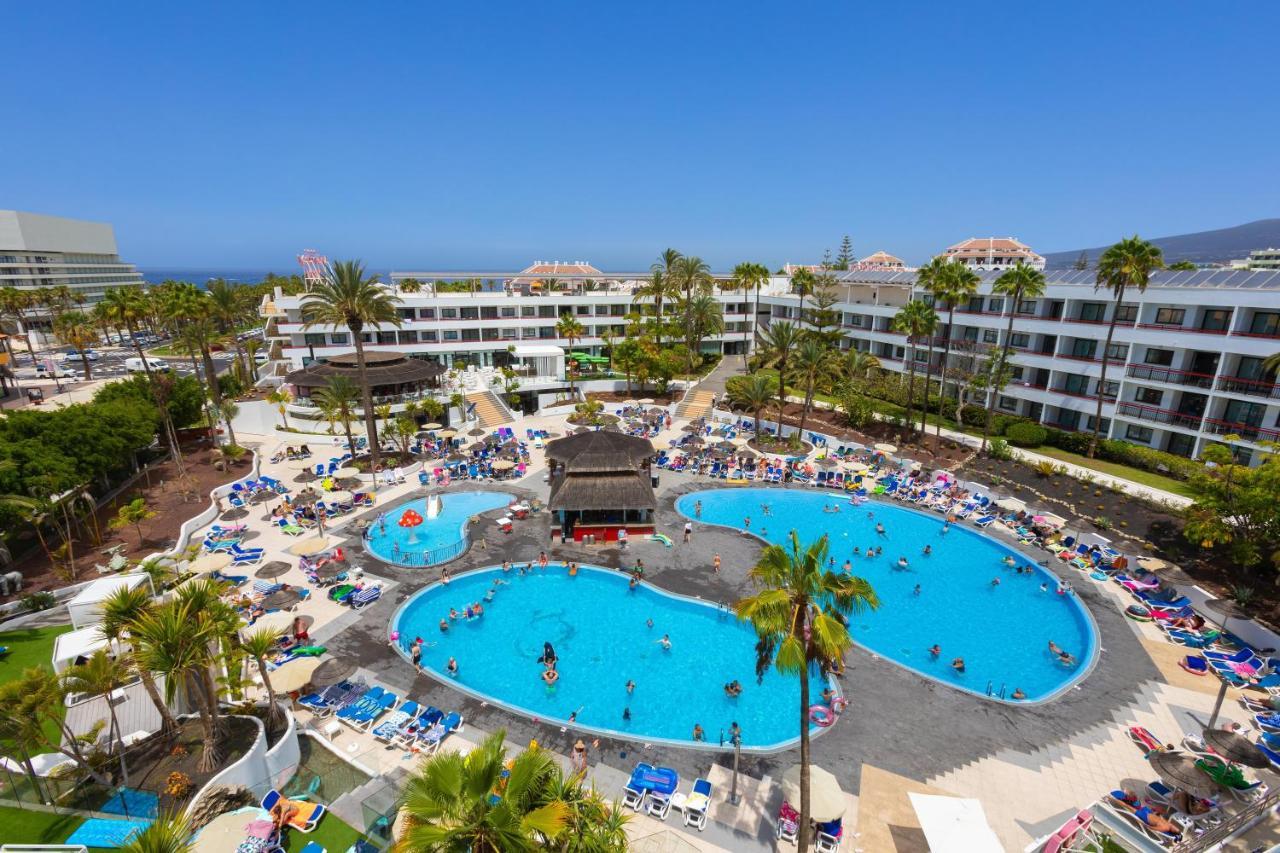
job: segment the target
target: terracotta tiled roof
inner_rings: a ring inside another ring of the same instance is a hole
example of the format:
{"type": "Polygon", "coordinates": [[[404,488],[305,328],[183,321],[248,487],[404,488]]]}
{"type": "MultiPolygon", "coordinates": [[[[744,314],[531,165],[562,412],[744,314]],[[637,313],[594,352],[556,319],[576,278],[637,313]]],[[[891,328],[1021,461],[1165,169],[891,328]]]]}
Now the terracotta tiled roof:
{"type": "Polygon", "coordinates": [[[861,260],[858,264],[867,266],[898,267],[905,267],[905,263],[899,258],[884,251],[878,251],[861,260]]]}
{"type": "Polygon", "coordinates": [[[1026,245],[1014,238],[1005,238],[969,238],[946,249],[942,256],[949,258],[980,258],[993,255],[1023,257],[1031,259],[1043,259],[1026,245]]]}

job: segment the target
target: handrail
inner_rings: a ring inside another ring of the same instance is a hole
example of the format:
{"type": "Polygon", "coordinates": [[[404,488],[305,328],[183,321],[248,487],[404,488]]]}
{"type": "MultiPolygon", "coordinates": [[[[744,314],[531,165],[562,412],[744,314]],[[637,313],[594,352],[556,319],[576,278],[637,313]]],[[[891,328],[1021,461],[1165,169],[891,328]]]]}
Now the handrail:
{"type": "Polygon", "coordinates": [[[1162,423],[1187,428],[1199,431],[1203,416],[1164,409],[1133,402],[1123,402],[1118,405],[1117,414],[1157,423],[1162,423]]]}
{"type": "Polygon", "coordinates": [[[1256,380],[1239,377],[1222,376],[1217,379],[1217,390],[1233,393],[1280,398],[1280,384],[1263,380],[1256,380]]]}
{"type": "Polygon", "coordinates": [[[1139,323],[1136,328],[1170,331],[1197,333],[1220,335],[1227,335],[1230,333],[1229,329],[1209,329],[1186,326],[1178,324],[1144,323],[1139,323]]]}
{"type": "Polygon", "coordinates": [[[1210,374],[1179,370],[1165,367],[1136,364],[1132,364],[1127,367],[1128,375],[1133,378],[1206,388],[1212,387],[1214,376],[1210,374]]]}
{"type": "Polygon", "coordinates": [[[1280,440],[1280,430],[1238,422],[1233,422],[1212,418],[1205,418],[1204,431],[1219,435],[1235,434],[1245,439],[1272,441],[1280,440]]]}

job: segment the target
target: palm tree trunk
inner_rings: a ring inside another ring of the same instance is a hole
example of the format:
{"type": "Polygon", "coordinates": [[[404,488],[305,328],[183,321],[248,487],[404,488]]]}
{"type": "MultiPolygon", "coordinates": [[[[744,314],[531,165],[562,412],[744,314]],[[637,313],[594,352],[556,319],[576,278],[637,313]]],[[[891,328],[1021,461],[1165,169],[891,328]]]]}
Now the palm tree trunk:
{"type": "Polygon", "coordinates": [[[223,421],[227,429],[230,445],[237,446],[237,440],[231,423],[231,419],[226,417],[224,413],[223,421]]]}
{"type": "Polygon", "coordinates": [[[126,788],[129,784],[129,777],[120,728],[114,704],[110,701],[110,696],[107,694],[106,698],[111,720],[109,737],[113,740],[113,747],[117,752],[123,784],[126,788]]]}
{"type": "Polygon", "coordinates": [[[661,349],[662,343],[662,326],[663,322],[662,315],[663,300],[661,294],[656,294],[654,299],[655,313],[655,342],[658,348],[661,349]]]}
{"type": "MultiPolygon", "coordinates": [[[[186,472],[178,440],[166,405],[158,405],[159,412],[166,435],[166,440],[170,445],[178,472],[180,476],[185,476],[186,472]]],[[[132,323],[127,323],[126,328],[148,379],[148,384],[155,396],[155,377],[140,342],[135,335],[132,323]]]]}
{"type": "Polygon", "coordinates": [[[258,669],[268,696],[268,718],[277,719],[282,716],[281,710],[278,706],[276,700],[276,694],[267,672],[265,660],[261,658],[256,658],[258,669]]]}
{"type": "Polygon", "coordinates": [[[907,406],[905,416],[906,426],[909,431],[914,429],[913,413],[914,399],[914,390],[916,374],[916,361],[914,357],[914,347],[911,339],[909,336],[905,353],[910,361],[908,368],[909,377],[907,406]]]}
{"type": "Polygon", "coordinates": [[[371,389],[368,382],[363,342],[361,335],[362,330],[349,327],[354,341],[365,422],[371,456],[371,471],[375,471],[380,466],[380,450],[377,434],[375,413],[373,407],[371,389]]]}
{"type": "Polygon", "coordinates": [[[1118,310],[1123,300],[1125,287],[1122,283],[1118,290],[1115,301],[1103,351],[1100,374],[1097,389],[1097,401],[1094,428],[1087,452],[1088,458],[1095,458],[1102,423],[1103,395],[1109,361],[1108,357],[1118,316],[1118,310]]]}
{"type": "Polygon", "coordinates": [[[799,807],[800,813],[797,847],[797,853],[807,853],[810,839],[810,761],[810,743],[809,720],[810,691],[807,661],[800,669],[800,801],[799,807]]]}
{"type": "Polygon", "coordinates": [[[814,383],[812,380],[807,384],[799,427],[799,432],[803,441],[803,437],[808,413],[812,404],[814,389],[814,383]]]}
{"type": "Polygon", "coordinates": [[[921,431],[922,437],[927,437],[927,418],[929,407],[929,403],[928,398],[931,391],[931,386],[933,371],[933,363],[932,359],[933,349],[933,333],[929,332],[928,337],[926,380],[922,401],[921,431]]]}
{"type": "Polygon", "coordinates": [[[941,367],[940,378],[940,396],[938,408],[938,421],[936,425],[935,442],[935,454],[940,446],[941,427],[946,396],[946,375],[949,364],[949,357],[951,350],[952,333],[954,324],[954,303],[948,309],[948,324],[946,336],[944,342],[944,356],[941,367]]]}
{"type": "Polygon", "coordinates": [[[760,287],[758,283],[755,288],[754,305],[751,321],[751,340],[748,346],[746,355],[744,355],[744,367],[745,369],[747,357],[755,352],[758,335],[758,311],[760,287]]]}
{"type": "Polygon", "coordinates": [[[177,723],[160,693],[151,672],[139,667],[138,674],[146,692],[156,708],[162,720],[162,732],[167,733],[175,731],[177,727],[177,723]]]}
{"type": "Polygon", "coordinates": [[[777,415],[778,434],[777,437],[780,441],[782,437],[782,420],[786,399],[786,358],[784,357],[780,360],[778,371],[779,371],[778,380],[779,388],[778,397],[779,407],[777,415]]]}
{"type": "Polygon", "coordinates": [[[86,380],[87,381],[92,379],[92,371],[89,360],[87,357],[87,353],[85,350],[81,350],[81,358],[86,380]]]}
{"type": "MultiPolygon", "coordinates": [[[[1011,343],[1011,337],[1014,320],[1014,311],[1010,309],[1005,338],[996,367],[992,374],[987,393],[986,410],[980,453],[986,453],[992,419],[995,400],[998,390],[996,386],[999,378],[1003,374],[1009,355],[1011,343]]],[[[1011,297],[1012,305],[1016,306],[1020,300],[1020,290],[1016,290],[1011,297]]]]}

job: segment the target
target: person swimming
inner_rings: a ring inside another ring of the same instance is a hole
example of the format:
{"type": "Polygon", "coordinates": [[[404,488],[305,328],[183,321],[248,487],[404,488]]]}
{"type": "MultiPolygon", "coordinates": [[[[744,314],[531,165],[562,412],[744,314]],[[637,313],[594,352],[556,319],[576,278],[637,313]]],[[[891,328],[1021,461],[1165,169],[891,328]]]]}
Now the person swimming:
{"type": "Polygon", "coordinates": [[[549,686],[554,684],[558,681],[559,675],[557,671],[553,668],[547,668],[542,674],[542,680],[549,686]]]}
{"type": "Polygon", "coordinates": [[[449,624],[447,619],[441,618],[439,625],[439,630],[442,632],[447,632],[449,629],[449,624]]]}
{"type": "Polygon", "coordinates": [[[884,525],[881,523],[877,523],[875,529],[876,534],[883,537],[887,537],[886,531],[884,525]]]}
{"type": "Polygon", "coordinates": [[[923,556],[929,556],[932,554],[932,550],[931,545],[925,545],[922,552],[923,556]]]}
{"type": "Polygon", "coordinates": [[[449,620],[457,620],[459,616],[459,612],[454,608],[450,608],[449,615],[449,620]]]}
{"type": "Polygon", "coordinates": [[[544,646],[542,654],[538,661],[540,663],[552,663],[558,659],[553,646],[549,641],[544,641],[544,646]]]}
{"type": "Polygon", "coordinates": [[[447,664],[446,670],[448,675],[455,677],[459,674],[459,667],[458,663],[454,657],[450,657],[447,664]]]}
{"type": "Polygon", "coordinates": [[[634,680],[627,680],[625,687],[626,691],[629,695],[633,693],[636,686],[634,680]]]}
{"type": "Polygon", "coordinates": [[[909,564],[905,556],[900,556],[897,562],[897,565],[900,570],[904,570],[908,568],[909,564]]]}
{"type": "Polygon", "coordinates": [[[921,594],[921,584],[916,584],[913,591],[913,595],[918,596],[921,594]]]}
{"type": "Polygon", "coordinates": [[[958,673],[963,674],[965,671],[965,663],[963,657],[956,657],[951,664],[952,668],[958,673]]]}
{"type": "Polygon", "coordinates": [[[739,681],[736,679],[724,685],[724,689],[725,695],[731,698],[735,698],[742,694],[743,688],[739,681]]]}
{"type": "Polygon", "coordinates": [[[1022,700],[1026,698],[1025,692],[1019,687],[1015,687],[1015,689],[1010,697],[1015,700],[1022,700]]]}
{"type": "Polygon", "coordinates": [[[932,658],[936,658],[940,656],[941,649],[940,645],[936,644],[928,649],[928,651],[932,658]]]}
{"type": "Polygon", "coordinates": [[[671,650],[672,644],[668,634],[664,634],[662,638],[657,642],[662,646],[664,650],[669,651],[671,650]]]}

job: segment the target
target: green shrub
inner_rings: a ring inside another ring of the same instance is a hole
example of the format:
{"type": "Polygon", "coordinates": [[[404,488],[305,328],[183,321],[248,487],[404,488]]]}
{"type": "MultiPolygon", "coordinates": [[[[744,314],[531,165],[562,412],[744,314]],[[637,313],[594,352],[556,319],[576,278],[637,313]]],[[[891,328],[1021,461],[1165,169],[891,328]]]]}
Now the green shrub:
{"type": "Polygon", "coordinates": [[[995,438],[990,441],[988,445],[988,455],[991,459],[1006,461],[1012,458],[1012,452],[1007,441],[1000,438],[995,438]]]}
{"type": "Polygon", "coordinates": [[[1089,433],[1070,432],[1048,428],[1046,437],[1045,444],[1073,453],[1083,454],[1087,452],[1089,441],[1089,433]]]}
{"type": "Polygon", "coordinates": [[[1044,443],[1047,436],[1047,431],[1044,427],[1030,423],[1017,423],[1010,426],[1005,433],[1009,443],[1019,447],[1037,447],[1044,443]]]}
{"type": "Polygon", "coordinates": [[[20,600],[20,605],[23,610],[30,612],[34,612],[46,610],[53,607],[56,603],[56,598],[52,592],[42,591],[24,595],[20,600]]]}

